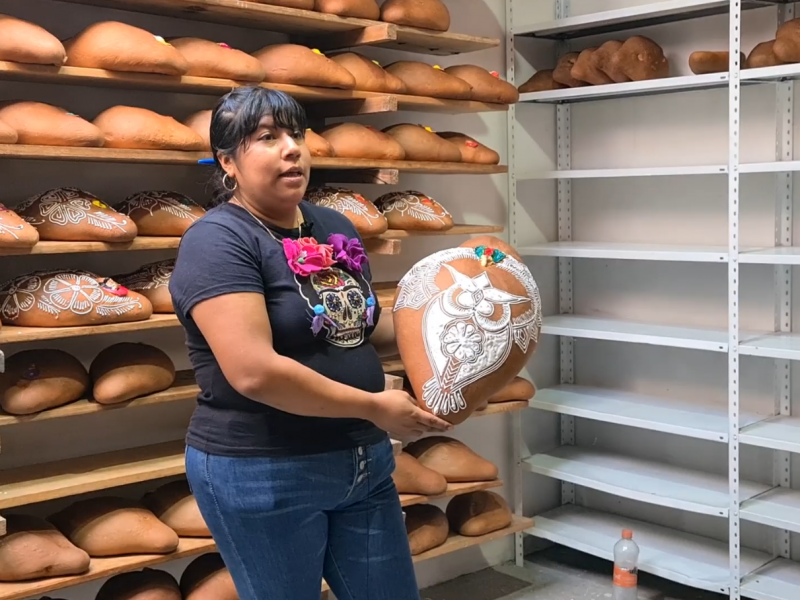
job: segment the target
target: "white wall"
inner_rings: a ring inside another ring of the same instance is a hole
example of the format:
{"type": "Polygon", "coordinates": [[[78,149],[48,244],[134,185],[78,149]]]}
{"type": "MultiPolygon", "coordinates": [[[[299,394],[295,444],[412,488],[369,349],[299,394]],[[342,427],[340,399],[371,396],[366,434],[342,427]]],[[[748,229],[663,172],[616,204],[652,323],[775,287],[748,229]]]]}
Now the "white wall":
{"type": "MultiPolygon", "coordinates": [[[[727,164],[727,89],[648,97],[572,104],[572,165],[573,169],[686,165],[727,164]]],[[[727,179],[723,176],[573,180],[573,241],[587,241],[727,245],[727,179]]],[[[725,265],[574,259],[574,313],[660,323],[727,328],[727,271],[725,265]]],[[[576,339],[575,382],[686,400],[702,405],[727,406],[727,358],[725,354],[576,339]]],[[[727,475],[727,445],[577,419],[577,444],[590,445],[727,475]]],[[[574,41],[571,50],[580,50],[637,33],[651,37],[664,47],[674,75],[690,74],[687,61],[692,50],[727,50],[728,16],[724,15],[574,41]]],[[[742,95],[742,162],[775,161],[775,87],[766,85],[745,88],[742,95]]],[[[581,504],[726,540],[728,521],[656,507],[582,489],[578,499],[581,504]]],[[[546,106],[519,106],[517,140],[524,150],[516,158],[521,180],[524,173],[555,168],[555,108],[546,106]]],[[[744,175],[741,188],[741,246],[774,246],[775,175],[744,175]]],[[[516,233],[519,245],[558,240],[554,182],[522,182],[519,187],[520,211],[516,233]]],[[[741,329],[773,330],[773,272],[770,266],[744,265],[741,271],[741,329]]],[[[773,362],[743,356],[741,384],[742,412],[769,415],[773,407],[773,362]]],[[[774,38],[777,20],[775,7],[744,12],[743,49],[747,54],[757,43],[774,38]]],[[[534,451],[558,446],[558,419],[548,414],[527,417],[526,441],[534,451]]],[[[523,75],[554,66],[554,42],[521,40],[519,51],[523,75]]],[[[530,474],[526,502],[530,514],[560,504],[559,483],[530,474]]],[[[771,483],[772,453],[744,446],[741,454],[742,478],[771,483]]],[[[535,273],[551,273],[545,287],[546,314],[558,314],[557,288],[546,288],[557,280],[556,259],[536,258],[528,261],[535,273]]],[[[572,15],[645,4],[646,0],[572,0],[572,15]]],[[[553,2],[515,2],[515,10],[526,23],[553,20],[553,2]]],[[[743,522],[743,544],[770,552],[773,532],[769,528],[743,522]]],[[[557,363],[558,340],[547,340],[539,364],[557,363]]],[[[545,376],[557,379],[557,366],[545,376]]],[[[798,228],[795,223],[794,243],[798,243],[798,228]]],[[[542,388],[543,372],[536,380],[542,388]]]]}
{"type": "MultiPolygon", "coordinates": [[[[1,469],[182,438],[193,405],[191,401],[19,426],[2,430],[1,469]]],[[[204,202],[207,173],[200,167],[149,166],[2,160],[0,164],[0,201],[12,207],[30,195],[56,186],[77,186],[91,191],[111,205],[133,192],[143,189],[173,188],[204,202]]],[[[127,22],[163,36],[192,35],[226,42],[249,52],[283,38],[255,30],[42,0],[3,0],[2,12],[39,23],[63,39],[76,33],[91,22],[110,19],[127,22]]],[[[137,105],[182,118],[194,111],[212,107],[217,99],[212,96],[1,82],[0,100],[29,99],[53,102],[89,119],[113,104],[137,105]]],[[[431,176],[403,175],[400,189],[420,189],[442,202],[460,223],[506,225],[507,182],[505,176],[431,176]]],[[[168,252],[137,252],[0,259],[0,279],[44,267],[86,268],[107,275],[121,274],[141,264],[171,256],[168,252]]],[[[459,115],[401,114],[358,118],[360,122],[382,126],[401,122],[424,123],[438,130],[460,129],[506,155],[506,114],[459,115]]],[[[426,586],[512,557],[509,539],[419,565],[419,584],[426,586]]],[[[181,329],[126,336],[94,337],[54,342],[51,346],[63,348],[88,363],[103,347],[122,340],[142,341],[167,349],[179,369],[188,367],[181,329]]],[[[510,455],[507,417],[487,417],[461,426],[454,434],[500,467],[503,478],[508,478],[510,455]]],[[[504,39],[505,9],[504,0],[450,0],[454,31],[504,39]]],[[[373,261],[376,280],[397,280],[416,260],[436,250],[460,244],[464,239],[450,237],[406,240],[400,257],[377,257],[373,261]]],[[[431,57],[372,49],[366,53],[385,64],[404,57],[446,66],[468,62],[505,73],[505,48],[451,58],[431,57]]],[[[92,600],[102,581],[56,593],[67,600],[92,600]]],[[[385,186],[360,186],[360,190],[372,199],[393,189],[385,186]]],[[[69,499],[29,508],[45,516],[66,503],[69,499]]],[[[108,490],[137,496],[158,483],[153,482],[123,490],[108,490]]],[[[4,347],[6,354],[47,344],[26,345],[4,347]]],[[[178,574],[187,561],[178,561],[168,568],[178,574]]]]}

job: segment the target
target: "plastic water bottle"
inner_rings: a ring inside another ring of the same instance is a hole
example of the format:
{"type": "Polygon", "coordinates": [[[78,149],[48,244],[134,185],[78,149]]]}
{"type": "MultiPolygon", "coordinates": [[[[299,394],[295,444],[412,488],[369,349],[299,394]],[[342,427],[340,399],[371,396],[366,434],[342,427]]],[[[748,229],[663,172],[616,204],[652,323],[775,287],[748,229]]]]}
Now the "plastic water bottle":
{"type": "Polygon", "coordinates": [[[627,529],[622,531],[622,538],[614,545],[613,600],[638,600],[638,569],[639,547],[633,540],[633,532],[627,529]]]}

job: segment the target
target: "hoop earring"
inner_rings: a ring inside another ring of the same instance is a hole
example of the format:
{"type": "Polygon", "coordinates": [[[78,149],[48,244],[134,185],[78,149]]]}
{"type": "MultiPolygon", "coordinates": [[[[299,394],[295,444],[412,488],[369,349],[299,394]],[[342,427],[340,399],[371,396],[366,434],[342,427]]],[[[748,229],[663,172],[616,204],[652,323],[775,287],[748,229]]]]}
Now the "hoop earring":
{"type": "Polygon", "coordinates": [[[226,173],[222,179],[222,185],[225,190],[232,192],[236,190],[238,186],[238,182],[233,178],[226,173]],[[228,183],[231,179],[233,182],[233,187],[228,187],[228,183]]]}

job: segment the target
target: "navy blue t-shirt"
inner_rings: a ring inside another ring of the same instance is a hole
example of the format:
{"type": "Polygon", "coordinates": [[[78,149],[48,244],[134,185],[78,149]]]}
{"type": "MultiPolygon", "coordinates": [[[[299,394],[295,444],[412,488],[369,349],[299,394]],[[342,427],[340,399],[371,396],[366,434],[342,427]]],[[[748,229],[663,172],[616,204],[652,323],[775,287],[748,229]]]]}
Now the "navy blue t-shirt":
{"type": "MultiPolygon", "coordinates": [[[[385,381],[380,359],[369,338],[374,328],[366,322],[366,302],[372,292],[370,270],[367,264],[361,274],[344,270],[339,264],[324,277],[300,277],[290,271],[282,246],[242,206],[226,203],[209,211],[184,234],[169,287],[177,316],[186,330],[187,348],[201,392],[186,437],[188,445],[208,453],[229,456],[278,456],[312,454],[378,443],[387,435],[370,422],[357,419],[337,419],[296,416],[242,396],[230,385],[205,339],[189,313],[199,302],[221,295],[242,292],[261,293],[265,298],[276,352],[290,358],[335,381],[372,393],[384,390],[385,381]],[[337,326],[325,326],[316,336],[311,328],[315,305],[324,305],[337,326]]],[[[277,239],[312,237],[324,244],[331,233],[342,233],[353,239],[359,237],[352,223],[338,212],[303,201],[300,206],[305,222],[301,232],[269,226],[277,239]]],[[[381,311],[375,296],[374,325],[381,311]]]]}

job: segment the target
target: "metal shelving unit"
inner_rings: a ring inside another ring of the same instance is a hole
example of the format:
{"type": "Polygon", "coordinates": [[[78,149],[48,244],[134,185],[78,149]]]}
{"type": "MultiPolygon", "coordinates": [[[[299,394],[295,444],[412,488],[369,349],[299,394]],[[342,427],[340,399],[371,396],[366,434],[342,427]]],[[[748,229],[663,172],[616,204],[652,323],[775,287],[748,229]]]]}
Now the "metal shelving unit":
{"type": "MultiPolygon", "coordinates": [[[[800,64],[746,70],[739,60],[744,10],[768,6],[777,7],[777,26],[795,17],[795,3],[775,0],[671,0],[578,16],[570,15],[570,0],[556,0],[554,20],[532,23],[508,8],[508,78],[515,82],[518,37],[556,40],[559,56],[572,49],[570,39],[624,31],[633,36],[640,28],[727,13],[730,59],[728,73],[678,76],[660,80],[584,87],[523,94],[520,103],[555,106],[556,161],[553,170],[531,171],[516,161],[519,107],[509,112],[510,238],[528,262],[551,256],[558,261],[558,314],[544,318],[543,334],[559,337],[560,385],[538,390],[529,408],[560,415],[560,445],[548,451],[518,457],[519,477],[529,472],[561,481],[561,506],[537,515],[527,534],[608,559],[623,527],[633,529],[641,548],[640,569],[700,589],[727,594],[731,599],[792,600],[800,599],[800,564],[791,560],[791,533],[800,533],[800,490],[791,489],[791,454],[800,452],[800,417],[791,417],[791,361],[800,360],[800,333],[792,333],[792,265],[800,265],[800,248],[792,246],[793,173],[800,171],[793,153],[794,80],[800,79],[800,64]],[[714,90],[728,89],[728,164],[572,169],[572,104],[622,98],[714,90]],[[668,185],[670,177],[723,176],[727,179],[728,241],[726,246],[680,245],[573,241],[572,180],[659,177],[668,185]],[[650,323],[574,313],[574,258],[724,264],[727,270],[727,327],[718,329],[650,323]],[[575,376],[575,339],[601,340],[726,354],[727,362],[727,406],[703,404],[703,398],[667,398],[580,385],[575,376]],[[580,420],[599,422],[727,445],[727,476],[673,464],[668,456],[662,462],[576,443],[580,420]],[[577,505],[576,486],[642,503],[727,521],[727,542],[577,505]],[[776,160],[743,164],[740,154],[743,86],[775,85],[776,160]],[[742,174],[775,174],[775,238],[773,247],[740,247],[740,186],[742,174]],[[772,265],[774,272],[774,329],[768,332],[740,330],[740,264],[772,265]],[[556,180],[558,241],[531,244],[525,230],[524,210],[517,192],[519,181],[556,180]],[[740,400],[741,355],[774,360],[774,410],[772,415],[743,410],[740,400]],[[743,480],[739,473],[740,444],[773,451],[772,483],[768,484],[743,480]],[[774,540],[771,554],[742,546],[741,521],[766,527],[774,540]]],[[[520,541],[516,560],[522,561],[520,541]]]]}

